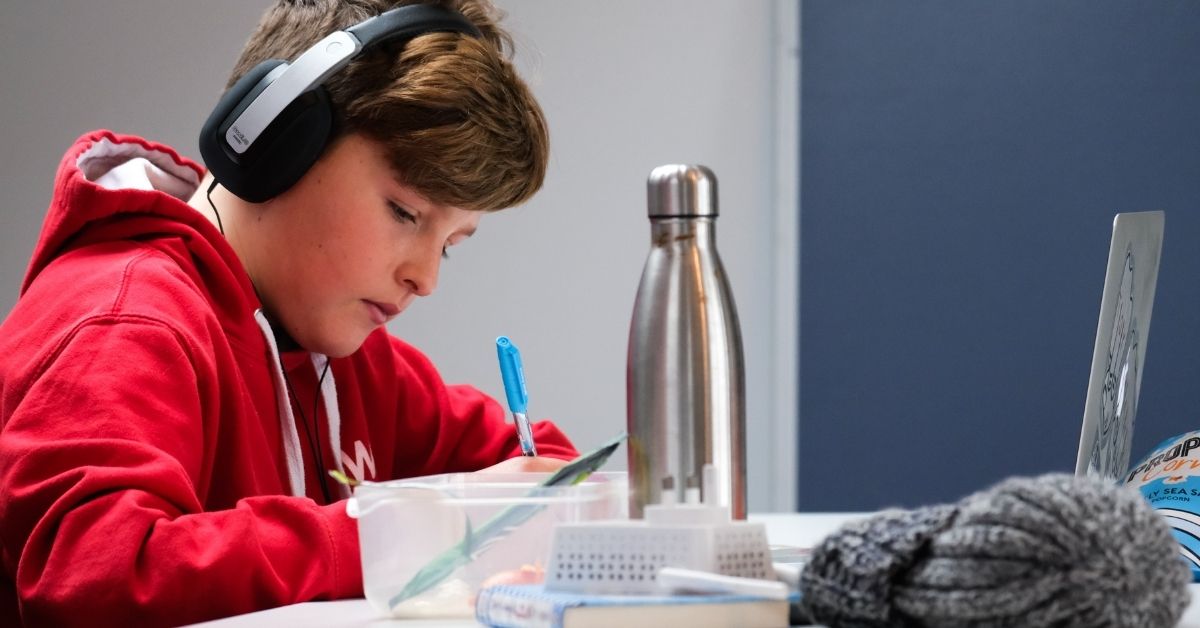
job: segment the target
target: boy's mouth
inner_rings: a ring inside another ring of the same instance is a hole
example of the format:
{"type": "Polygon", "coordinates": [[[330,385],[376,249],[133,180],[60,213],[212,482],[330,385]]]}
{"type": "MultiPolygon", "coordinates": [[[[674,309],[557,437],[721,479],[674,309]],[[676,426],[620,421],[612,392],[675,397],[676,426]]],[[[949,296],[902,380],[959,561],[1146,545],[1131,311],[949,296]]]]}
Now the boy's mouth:
{"type": "Polygon", "coordinates": [[[368,311],[373,322],[377,325],[383,325],[391,318],[397,315],[401,312],[401,307],[390,303],[380,302],[364,299],[363,301],[367,306],[368,311]]]}

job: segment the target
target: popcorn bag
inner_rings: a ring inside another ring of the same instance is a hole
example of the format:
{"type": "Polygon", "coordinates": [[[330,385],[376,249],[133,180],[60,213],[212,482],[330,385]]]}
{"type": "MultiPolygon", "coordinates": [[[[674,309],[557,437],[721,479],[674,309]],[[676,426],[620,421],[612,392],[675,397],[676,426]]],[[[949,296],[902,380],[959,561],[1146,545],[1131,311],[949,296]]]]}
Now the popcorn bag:
{"type": "Polygon", "coordinates": [[[1180,544],[1180,554],[1190,566],[1194,581],[1200,582],[1200,431],[1193,431],[1166,440],[1130,470],[1126,478],[1126,485],[1137,488],[1152,506],[1171,527],[1173,535],[1180,544]]]}

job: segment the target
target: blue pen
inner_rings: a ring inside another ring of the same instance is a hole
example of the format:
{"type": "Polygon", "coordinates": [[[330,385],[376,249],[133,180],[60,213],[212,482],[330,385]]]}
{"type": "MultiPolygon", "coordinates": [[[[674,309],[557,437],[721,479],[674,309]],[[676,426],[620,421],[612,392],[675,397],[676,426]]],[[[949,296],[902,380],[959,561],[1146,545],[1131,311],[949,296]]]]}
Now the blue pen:
{"type": "Polygon", "coordinates": [[[523,456],[536,456],[537,454],[530,424],[526,414],[528,397],[520,353],[517,347],[505,336],[499,336],[496,341],[497,354],[509,408],[513,415],[523,456]]]}

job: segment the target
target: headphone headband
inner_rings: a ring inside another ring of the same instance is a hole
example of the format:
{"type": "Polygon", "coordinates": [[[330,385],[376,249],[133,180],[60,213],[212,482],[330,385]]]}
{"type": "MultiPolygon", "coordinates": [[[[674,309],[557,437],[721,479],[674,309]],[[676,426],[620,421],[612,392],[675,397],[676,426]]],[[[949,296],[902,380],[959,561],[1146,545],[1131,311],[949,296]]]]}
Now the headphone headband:
{"type": "Polygon", "coordinates": [[[302,94],[319,85],[329,76],[346,65],[363,48],[358,40],[343,30],[329,35],[307,50],[291,64],[284,64],[275,68],[273,80],[237,115],[224,133],[224,138],[229,148],[239,155],[244,154],[259,137],[266,128],[285,108],[302,94]]]}
{"type": "Polygon", "coordinates": [[[448,11],[432,5],[415,4],[396,8],[366,20],[346,30],[359,41],[364,49],[369,49],[395,41],[407,41],[419,35],[430,32],[458,32],[480,39],[482,35],[475,25],[460,14],[448,11]]]}
{"type": "Polygon", "coordinates": [[[200,147],[205,163],[218,181],[237,196],[252,202],[260,202],[279,194],[295,183],[323,151],[332,127],[332,109],[322,84],[330,76],[363,52],[388,43],[404,43],[422,34],[432,32],[456,32],[475,37],[481,37],[479,30],[461,14],[438,6],[418,4],[395,8],[346,29],[333,32],[309,48],[291,63],[274,60],[264,62],[243,76],[222,98],[201,130],[200,147]],[[279,165],[272,167],[271,160],[283,160],[279,165]]]}
{"type": "Polygon", "coordinates": [[[459,32],[479,37],[480,33],[471,23],[461,16],[430,5],[410,5],[390,10],[347,29],[331,33],[304,52],[259,94],[236,118],[225,133],[225,139],[231,149],[239,155],[245,153],[267,127],[286,107],[303,93],[323,83],[326,78],[347,65],[350,60],[365,50],[394,41],[407,41],[419,35],[430,32],[459,32]]]}

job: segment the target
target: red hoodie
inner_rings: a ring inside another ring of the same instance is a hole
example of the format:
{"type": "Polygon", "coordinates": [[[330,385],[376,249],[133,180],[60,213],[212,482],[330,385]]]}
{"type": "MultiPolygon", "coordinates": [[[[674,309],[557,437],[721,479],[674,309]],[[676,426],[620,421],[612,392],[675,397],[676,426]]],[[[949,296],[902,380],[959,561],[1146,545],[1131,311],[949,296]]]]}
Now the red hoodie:
{"type": "MultiPolygon", "coordinates": [[[[55,192],[17,304],[0,328],[0,625],[176,625],[309,600],[362,596],[357,530],[340,500],[325,505],[311,439],[318,440],[324,469],[337,468],[358,479],[377,480],[477,469],[520,454],[515,434],[498,403],[471,387],[447,386],[425,356],[380,328],[350,357],[332,360],[320,391],[317,374],[326,358],[298,351],[280,355],[248,275],[222,235],[187,203],[203,171],[170,148],[132,137],[98,131],[80,139],[65,155],[56,178],[55,192]]],[[[544,422],[535,427],[540,454],[568,458],[577,453],[555,426],[544,422]]],[[[338,499],[347,493],[331,482],[325,487],[338,499]]]]}

